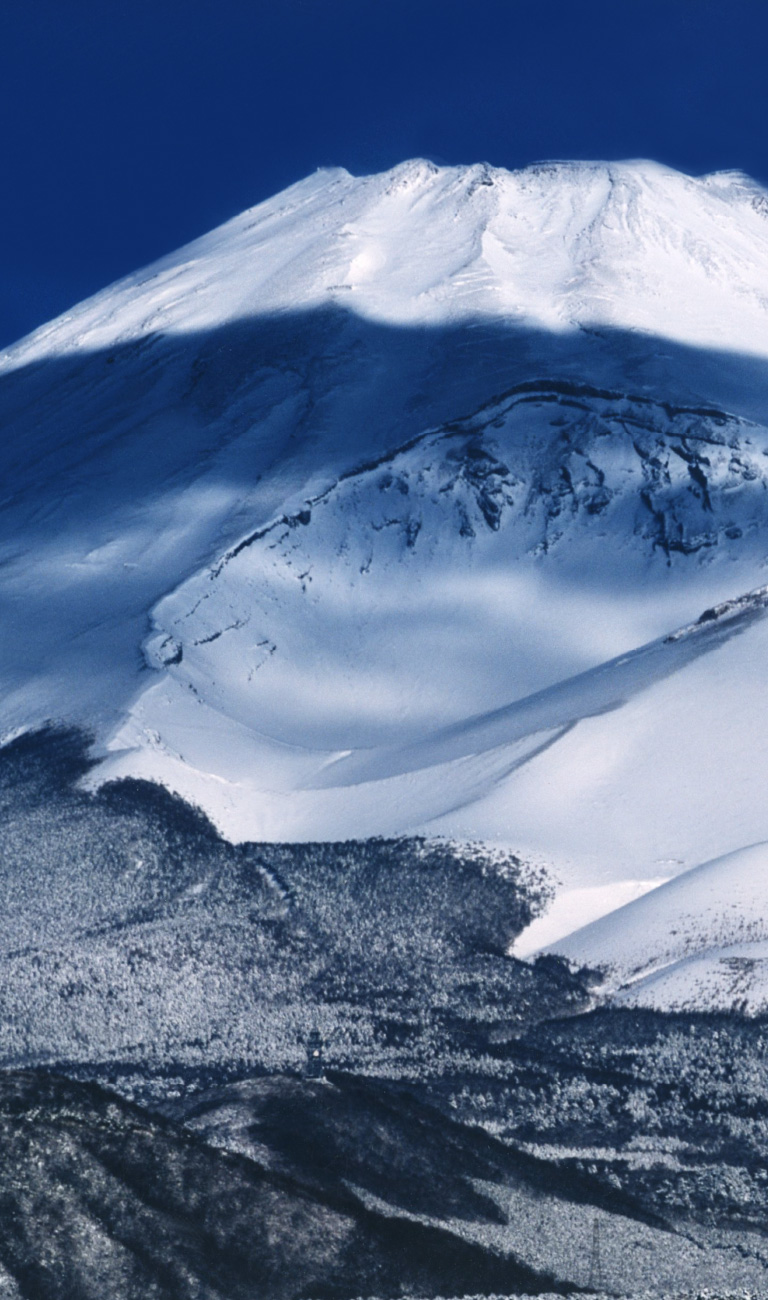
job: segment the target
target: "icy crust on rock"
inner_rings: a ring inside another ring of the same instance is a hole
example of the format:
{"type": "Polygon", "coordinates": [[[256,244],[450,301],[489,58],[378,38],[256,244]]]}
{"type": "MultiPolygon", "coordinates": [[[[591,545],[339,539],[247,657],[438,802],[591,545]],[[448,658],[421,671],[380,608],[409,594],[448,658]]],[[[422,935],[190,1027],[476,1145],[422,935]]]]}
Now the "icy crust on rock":
{"type": "Polygon", "coordinates": [[[498,702],[500,693],[521,697],[631,643],[632,638],[661,632],[673,614],[669,596],[690,602],[752,573],[763,557],[761,530],[768,521],[766,458],[768,430],[714,410],[676,409],[643,399],[566,384],[530,383],[468,419],[425,434],[400,450],[347,475],[292,513],[244,538],[157,607],[146,657],[233,719],[287,743],[321,749],[348,748],[423,736],[425,731],[498,702]],[[687,555],[716,561],[670,575],[662,561],[687,555]],[[598,606],[606,627],[593,625],[598,606]]]}

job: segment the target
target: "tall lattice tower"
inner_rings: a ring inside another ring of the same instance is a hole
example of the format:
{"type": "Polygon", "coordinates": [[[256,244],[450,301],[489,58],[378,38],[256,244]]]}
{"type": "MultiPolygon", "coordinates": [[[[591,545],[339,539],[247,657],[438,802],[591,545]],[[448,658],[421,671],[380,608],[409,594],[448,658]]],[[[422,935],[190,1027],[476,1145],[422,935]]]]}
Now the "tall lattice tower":
{"type": "Polygon", "coordinates": [[[318,1029],[314,1028],[309,1035],[306,1044],[307,1060],[305,1068],[305,1078],[320,1079],[324,1077],[323,1041],[318,1029]]]}
{"type": "Polygon", "coordinates": [[[601,1254],[600,1225],[598,1218],[596,1217],[593,1224],[593,1228],[588,1285],[590,1290],[596,1292],[602,1291],[604,1284],[601,1254]]]}

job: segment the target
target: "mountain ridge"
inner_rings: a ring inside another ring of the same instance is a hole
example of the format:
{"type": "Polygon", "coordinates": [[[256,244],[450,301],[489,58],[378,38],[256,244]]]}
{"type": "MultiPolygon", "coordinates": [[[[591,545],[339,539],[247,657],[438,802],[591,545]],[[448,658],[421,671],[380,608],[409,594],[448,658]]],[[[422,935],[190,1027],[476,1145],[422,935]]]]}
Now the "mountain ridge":
{"type": "Polygon", "coordinates": [[[8,737],[55,719],[91,730],[102,766],[96,779],[149,776],[201,804],[233,839],[307,840],[410,832],[487,840],[547,863],[564,899],[623,900],[664,879],[768,836],[754,789],[764,756],[759,732],[736,754],[748,711],[760,710],[763,633],[756,617],[738,638],[713,635],[711,656],[658,650],[680,668],[604,714],[567,713],[567,725],[481,745],[482,720],[595,673],[610,680],[622,655],[637,665],[652,643],[765,584],[768,316],[768,200],[762,188],[733,172],[692,179],[651,162],[540,164],[513,174],[485,165],[445,168],[418,159],[378,176],[357,178],[339,168],[316,174],[80,305],[3,353],[0,363],[0,417],[9,434],[0,455],[5,494],[0,522],[0,590],[9,634],[2,652],[0,733],[8,737]],[[452,726],[466,737],[448,762],[405,768],[395,754],[434,756],[452,726]],[[671,751],[681,744],[687,812],[682,819],[671,751]],[[728,796],[715,808],[703,792],[728,771],[728,796]],[[344,767],[376,774],[345,794],[344,767]]]}

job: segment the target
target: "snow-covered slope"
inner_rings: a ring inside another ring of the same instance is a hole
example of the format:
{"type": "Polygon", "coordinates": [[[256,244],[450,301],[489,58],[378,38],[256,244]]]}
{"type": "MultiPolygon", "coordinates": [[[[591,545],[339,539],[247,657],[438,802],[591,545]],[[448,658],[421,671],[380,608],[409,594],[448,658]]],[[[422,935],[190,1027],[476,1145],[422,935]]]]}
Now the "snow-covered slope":
{"type": "Polygon", "coordinates": [[[618,1003],[673,1009],[699,1008],[726,1009],[734,1005],[747,1012],[763,1011],[768,1003],[768,843],[758,843],[697,867],[569,936],[554,946],[556,950],[578,961],[600,966],[607,972],[610,989],[618,1003]]]}
{"type": "Polygon", "coordinates": [[[100,776],[151,775],[202,804],[232,838],[326,839],[415,830],[499,841],[549,865],[563,886],[553,909],[521,942],[529,952],[697,864],[768,838],[760,781],[766,769],[763,592],[768,554],[768,196],[748,178],[730,173],[692,179],[650,163],[541,165],[514,174],[485,166],[441,168],[417,160],[377,177],[321,172],[152,267],[113,286],[8,350],[0,360],[1,733],[59,718],[89,728],[104,759],[100,776]]]}
{"type": "Polygon", "coordinates": [[[549,331],[591,326],[638,330],[699,347],[722,347],[765,357],[768,347],[768,308],[761,282],[768,264],[768,199],[762,187],[736,171],[694,179],[654,163],[548,163],[512,173],[486,165],[443,167],[415,159],[383,174],[358,179],[340,168],[323,170],[72,310],[9,350],[7,363],[13,368],[56,355],[102,350],[158,332],[187,335],[258,315],[323,306],[335,295],[367,318],[402,326],[514,318],[549,331]]]}

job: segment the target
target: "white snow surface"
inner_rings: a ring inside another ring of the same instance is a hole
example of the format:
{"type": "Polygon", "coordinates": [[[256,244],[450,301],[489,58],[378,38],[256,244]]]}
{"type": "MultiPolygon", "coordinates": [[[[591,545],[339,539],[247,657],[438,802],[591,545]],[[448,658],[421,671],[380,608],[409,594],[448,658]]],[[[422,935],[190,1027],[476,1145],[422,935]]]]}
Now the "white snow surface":
{"type": "MultiPolygon", "coordinates": [[[[372,178],[324,170],[64,314],[0,356],[0,605],[0,736],[60,719],[89,728],[102,762],[95,779],[141,774],[198,801],[231,839],[330,839],[416,832],[498,842],[550,867],[561,889],[552,910],[519,940],[520,953],[551,944],[607,911],[619,918],[665,897],[704,863],[768,840],[765,585],[768,573],[768,194],[737,172],[692,179],[650,162],[544,164],[513,173],[484,165],[440,168],[419,159],[372,178]]],[[[671,970],[634,981],[630,997],[674,998],[671,970]]],[[[677,976],[708,1005],[717,979],[679,975],[700,949],[675,957],[677,976]]]]}
{"type": "Polygon", "coordinates": [[[554,944],[553,949],[573,959],[605,969],[617,1003],[680,1010],[703,1007],[723,1010],[736,1006],[749,1013],[763,1011],[768,1001],[768,843],[762,842],[730,853],[684,873],[554,944]]]}
{"type": "Polygon", "coordinates": [[[380,175],[356,178],[340,167],[323,170],[90,299],[7,351],[6,366],[15,367],[56,354],[97,350],[156,332],[190,334],[236,320],[298,308],[316,308],[339,296],[363,316],[395,325],[508,318],[556,331],[599,326],[637,330],[689,344],[768,355],[768,304],[764,290],[768,253],[768,199],[763,188],[741,173],[727,171],[695,179],[648,160],[623,163],[555,162],[511,172],[485,164],[445,168],[417,158],[380,175]]]}

